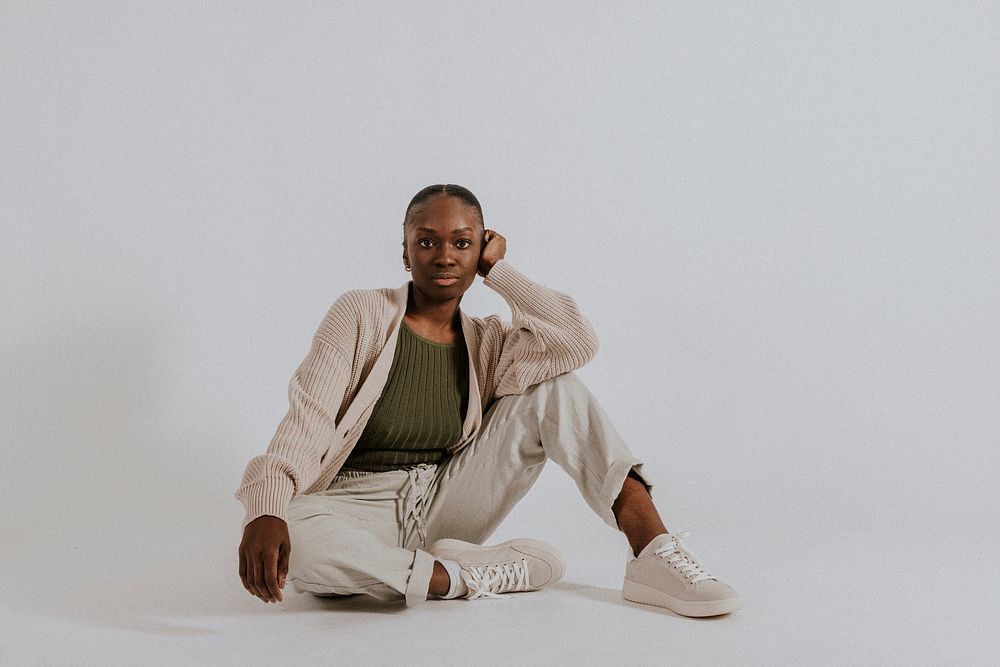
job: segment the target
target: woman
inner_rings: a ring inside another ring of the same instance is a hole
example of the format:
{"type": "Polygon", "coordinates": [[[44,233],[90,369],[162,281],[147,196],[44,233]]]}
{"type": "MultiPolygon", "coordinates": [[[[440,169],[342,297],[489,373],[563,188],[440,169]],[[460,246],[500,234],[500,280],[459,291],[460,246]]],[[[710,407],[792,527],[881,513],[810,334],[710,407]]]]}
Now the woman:
{"type": "Polygon", "coordinates": [[[597,353],[597,337],[571,297],[531,281],[505,260],[506,238],[486,228],[478,199],[463,186],[431,185],[415,195],[404,213],[403,265],[413,278],[397,289],[348,290],[331,306],[314,337],[309,352],[289,382],[289,408],[265,454],[251,459],[236,494],[246,508],[238,568],[246,590],[268,603],[280,601],[287,576],[298,591],[322,595],[367,594],[383,600],[404,599],[408,607],[428,599],[476,598],[538,589],[558,581],[565,569],[557,549],[538,540],[516,539],[494,546],[480,546],[532,485],[549,457],[572,476],[587,503],[608,525],[625,533],[635,557],[627,563],[623,597],[688,616],[727,614],[743,604],[734,590],[708,573],[663,524],[653,504],[641,462],[633,456],[592,394],[574,373],[597,353]],[[458,306],[478,274],[511,305],[512,324],[495,315],[479,318],[466,315],[458,306]]]}

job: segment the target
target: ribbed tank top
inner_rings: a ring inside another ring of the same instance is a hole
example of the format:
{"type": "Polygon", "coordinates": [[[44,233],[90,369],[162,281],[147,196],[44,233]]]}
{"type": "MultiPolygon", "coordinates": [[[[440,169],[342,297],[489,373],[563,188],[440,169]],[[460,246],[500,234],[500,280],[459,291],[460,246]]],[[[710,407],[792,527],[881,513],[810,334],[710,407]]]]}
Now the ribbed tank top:
{"type": "Polygon", "coordinates": [[[456,443],[460,437],[468,400],[468,357],[464,337],[455,343],[439,343],[420,337],[402,321],[387,381],[359,440],[345,462],[342,469],[380,472],[399,469],[421,463],[438,463],[444,456],[446,448],[456,443]]]}

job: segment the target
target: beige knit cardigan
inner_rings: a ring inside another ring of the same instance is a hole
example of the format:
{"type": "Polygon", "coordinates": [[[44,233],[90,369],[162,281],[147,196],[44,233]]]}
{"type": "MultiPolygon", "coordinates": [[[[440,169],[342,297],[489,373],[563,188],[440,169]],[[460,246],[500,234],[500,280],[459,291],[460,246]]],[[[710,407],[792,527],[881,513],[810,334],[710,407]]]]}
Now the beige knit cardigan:
{"type": "MultiPolygon", "coordinates": [[[[363,431],[388,378],[401,321],[405,313],[412,280],[397,288],[361,289],[345,292],[330,307],[312,340],[310,349],[288,384],[289,407],[265,453],[250,459],[235,495],[245,506],[244,526],[261,515],[272,515],[286,520],[287,504],[294,495],[324,490],[338,472],[363,431]]],[[[467,409],[460,440],[447,451],[455,453],[474,440],[480,429],[483,414],[497,397],[520,394],[535,384],[586,365],[598,351],[598,339],[593,328],[569,295],[540,285],[520,273],[504,258],[493,266],[482,283],[502,295],[512,310],[512,324],[494,314],[483,318],[471,317],[459,309],[469,360],[469,405],[479,409],[467,409]]]]}

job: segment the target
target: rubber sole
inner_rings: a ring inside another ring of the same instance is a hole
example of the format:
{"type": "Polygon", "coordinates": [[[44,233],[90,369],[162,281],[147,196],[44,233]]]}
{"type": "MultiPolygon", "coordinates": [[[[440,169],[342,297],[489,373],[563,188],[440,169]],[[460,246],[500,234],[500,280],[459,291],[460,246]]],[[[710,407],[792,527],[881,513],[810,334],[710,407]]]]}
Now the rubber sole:
{"type": "Polygon", "coordinates": [[[742,599],[738,597],[720,600],[700,601],[686,601],[675,598],[659,590],[625,579],[623,586],[623,597],[628,601],[665,608],[680,615],[694,617],[704,617],[725,614],[742,608],[743,604],[742,599]]]}

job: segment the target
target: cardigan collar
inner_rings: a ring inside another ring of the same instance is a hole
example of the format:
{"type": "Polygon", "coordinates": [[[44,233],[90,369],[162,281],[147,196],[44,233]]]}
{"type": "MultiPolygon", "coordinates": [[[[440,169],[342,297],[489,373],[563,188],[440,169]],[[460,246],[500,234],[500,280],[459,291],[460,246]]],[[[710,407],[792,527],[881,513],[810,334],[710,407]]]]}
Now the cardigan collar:
{"type": "MultiPolygon", "coordinates": [[[[460,441],[451,450],[456,450],[461,447],[477,433],[482,421],[482,405],[478,379],[476,372],[479,342],[476,333],[476,329],[471,319],[459,306],[459,313],[468,356],[469,380],[468,403],[460,441]]],[[[413,281],[409,280],[393,290],[391,300],[394,306],[391,320],[388,324],[389,336],[372,371],[373,376],[379,366],[383,366],[384,377],[378,384],[380,393],[388,376],[395,350],[400,325],[405,313],[413,281]]]]}

